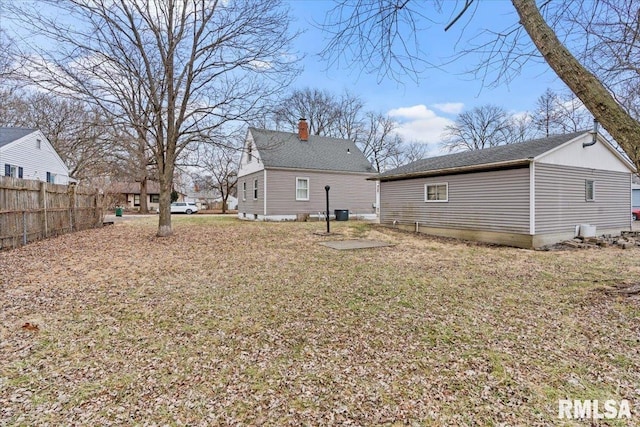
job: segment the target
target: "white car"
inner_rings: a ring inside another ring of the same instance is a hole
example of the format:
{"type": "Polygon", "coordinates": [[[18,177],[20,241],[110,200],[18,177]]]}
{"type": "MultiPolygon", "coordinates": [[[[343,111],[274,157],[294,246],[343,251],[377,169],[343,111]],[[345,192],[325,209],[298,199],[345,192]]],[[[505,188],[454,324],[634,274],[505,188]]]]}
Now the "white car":
{"type": "Polygon", "coordinates": [[[190,214],[198,212],[198,208],[196,204],[192,202],[173,202],[175,203],[171,203],[171,213],[183,213],[190,214]]]}

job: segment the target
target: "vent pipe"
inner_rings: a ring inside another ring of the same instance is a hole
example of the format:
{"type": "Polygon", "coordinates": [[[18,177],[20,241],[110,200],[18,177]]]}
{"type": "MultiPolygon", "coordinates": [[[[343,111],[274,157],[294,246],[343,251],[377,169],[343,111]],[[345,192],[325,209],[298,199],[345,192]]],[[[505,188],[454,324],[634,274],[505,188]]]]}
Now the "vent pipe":
{"type": "Polygon", "coordinates": [[[590,133],[592,136],[592,141],[587,143],[588,142],[583,143],[583,147],[586,147],[595,145],[597,141],[597,136],[598,132],[599,124],[598,120],[594,118],[593,123],[593,129],[590,133]]]}

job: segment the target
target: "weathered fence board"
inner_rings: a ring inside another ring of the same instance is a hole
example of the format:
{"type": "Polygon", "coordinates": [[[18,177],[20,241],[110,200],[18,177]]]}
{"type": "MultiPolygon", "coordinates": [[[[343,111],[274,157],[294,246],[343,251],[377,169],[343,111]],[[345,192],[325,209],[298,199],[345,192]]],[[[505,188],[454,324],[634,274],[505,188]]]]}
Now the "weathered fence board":
{"type": "Polygon", "coordinates": [[[75,185],[60,185],[47,183],[39,181],[0,176],[0,249],[15,248],[33,241],[55,236],[66,233],[98,227],[102,226],[103,218],[102,195],[95,190],[79,187],[75,185]]]}

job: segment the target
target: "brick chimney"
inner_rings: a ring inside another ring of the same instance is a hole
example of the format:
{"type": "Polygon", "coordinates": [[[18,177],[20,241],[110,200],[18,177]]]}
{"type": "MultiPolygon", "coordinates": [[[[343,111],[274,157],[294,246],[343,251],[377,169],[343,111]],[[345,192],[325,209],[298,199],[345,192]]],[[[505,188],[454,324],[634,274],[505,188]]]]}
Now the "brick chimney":
{"type": "Polygon", "coordinates": [[[307,123],[305,118],[300,118],[298,126],[298,131],[299,139],[302,141],[308,141],[309,135],[308,123],[307,123]]]}

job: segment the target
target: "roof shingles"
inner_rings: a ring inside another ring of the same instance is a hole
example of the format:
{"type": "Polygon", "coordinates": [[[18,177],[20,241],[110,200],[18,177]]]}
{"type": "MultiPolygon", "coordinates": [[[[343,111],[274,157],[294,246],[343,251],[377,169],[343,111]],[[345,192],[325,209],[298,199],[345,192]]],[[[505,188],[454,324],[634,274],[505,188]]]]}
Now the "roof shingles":
{"type": "Polygon", "coordinates": [[[582,135],[587,132],[576,132],[568,134],[560,135],[518,143],[488,148],[480,150],[462,152],[419,160],[378,175],[380,179],[405,176],[438,171],[445,171],[453,169],[469,168],[500,163],[531,159],[536,157],[582,135]]]}
{"type": "Polygon", "coordinates": [[[0,148],[8,144],[32,133],[36,131],[36,129],[29,128],[9,127],[0,127],[0,148]]]}
{"type": "Polygon", "coordinates": [[[296,133],[283,132],[252,128],[248,129],[260,154],[260,158],[266,168],[281,168],[304,169],[361,173],[369,173],[374,174],[375,170],[353,141],[344,139],[326,137],[314,135],[309,135],[308,141],[301,141],[296,133]]]}

